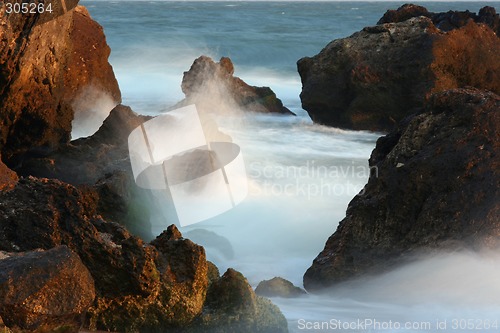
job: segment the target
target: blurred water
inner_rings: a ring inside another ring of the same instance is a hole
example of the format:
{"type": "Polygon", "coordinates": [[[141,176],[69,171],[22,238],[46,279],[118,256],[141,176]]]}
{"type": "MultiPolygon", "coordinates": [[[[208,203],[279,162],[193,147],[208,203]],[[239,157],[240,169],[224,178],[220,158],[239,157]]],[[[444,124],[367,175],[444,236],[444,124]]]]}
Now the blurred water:
{"type": "MultiPolygon", "coordinates": [[[[222,271],[231,266],[243,272],[253,286],[263,279],[281,276],[301,286],[303,274],[345,214],[348,202],[363,188],[368,176],[368,159],[380,133],[347,131],[313,124],[299,105],[300,79],[296,71],[296,61],[302,57],[315,55],[332,39],[345,37],[367,25],[374,25],[388,8],[397,8],[402,2],[270,2],[91,1],[83,0],[94,19],[103,25],[112,52],[110,58],[122,91],[124,104],[131,105],[137,113],[158,114],[184,97],[180,88],[183,72],[189,69],[194,59],[203,54],[218,59],[222,56],[229,56],[235,65],[235,74],[250,84],[271,87],[297,117],[254,115],[239,117],[224,116],[217,119],[219,128],[230,135],[241,147],[247,170],[250,187],[248,198],[236,208],[202,223],[181,230],[185,235],[206,246],[208,256],[222,271]]],[[[318,332],[409,332],[462,331],[499,332],[498,326],[486,328],[486,320],[500,320],[498,301],[500,294],[498,254],[446,253],[423,259],[381,277],[374,277],[339,287],[322,296],[309,296],[294,300],[274,299],[288,318],[291,332],[313,331],[318,332]],[[414,324],[411,329],[354,326],[347,329],[334,320],[350,322],[364,319],[414,324]],[[474,328],[464,326],[452,320],[473,320],[474,328]],[[315,322],[329,324],[320,329],[307,329],[315,322]],[[446,327],[437,325],[446,320],[446,327]]],[[[441,2],[421,3],[434,12],[452,9],[477,11],[482,6],[498,3],[476,2],[441,2]]],[[[171,221],[157,215],[153,232],[158,235],[171,221]]]]}

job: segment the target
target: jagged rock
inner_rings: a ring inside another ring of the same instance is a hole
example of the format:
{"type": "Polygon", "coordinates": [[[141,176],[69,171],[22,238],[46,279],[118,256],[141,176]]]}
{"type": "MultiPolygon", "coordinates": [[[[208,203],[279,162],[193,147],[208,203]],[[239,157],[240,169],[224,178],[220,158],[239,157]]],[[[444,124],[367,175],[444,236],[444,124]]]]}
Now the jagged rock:
{"type": "Polygon", "coordinates": [[[397,123],[423,106],[426,99],[433,93],[459,87],[472,86],[500,93],[500,40],[492,30],[486,26],[469,21],[465,26],[445,33],[435,26],[429,17],[416,17],[405,21],[396,23],[388,23],[365,28],[349,37],[332,41],[317,56],[303,58],[298,61],[298,68],[303,86],[301,95],[302,105],[314,122],[344,128],[387,131],[393,128],[397,123]]]}
{"type": "MultiPolygon", "coordinates": [[[[119,88],[112,69],[107,60],[110,53],[101,26],[91,19],[85,8],[79,6],[59,16],[50,16],[52,19],[41,24],[37,23],[47,19],[50,15],[7,15],[4,10],[0,11],[0,60],[2,64],[0,72],[0,150],[5,163],[14,169],[18,162],[18,158],[28,151],[33,152],[42,152],[53,149],[60,145],[69,141],[75,109],[73,105],[81,91],[90,87],[108,95],[117,104],[121,99],[119,88]]],[[[72,0],[67,2],[68,9],[76,6],[77,1],[72,0]]]]}
{"type": "Polygon", "coordinates": [[[268,300],[256,295],[246,279],[242,274],[232,269],[228,269],[219,280],[211,284],[208,292],[204,310],[201,315],[197,320],[197,327],[193,327],[189,332],[202,332],[219,333],[228,332],[257,333],[264,332],[273,333],[288,332],[286,320],[277,307],[268,300]]]}
{"type": "Polygon", "coordinates": [[[424,16],[427,17],[432,18],[432,14],[426,8],[422,6],[411,4],[405,4],[401,6],[396,10],[387,10],[385,14],[382,17],[377,23],[378,25],[386,23],[393,23],[402,22],[414,17],[424,16]]]}
{"type": "Polygon", "coordinates": [[[304,285],[309,292],[367,273],[384,271],[421,249],[494,247],[500,244],[500,122],[500,97],[493,93],[470,89],[452,90],[434,94],[426,105],[425,112],[414,116],[401,123],[399,127],[386,136],[379,139],[370,159],[370,165],[373,170],[363,194],[355,197],[348,206],[345,220],[341,221],[337,230],[328,240],[324,248],[304,275],[304,285]]]}
{"type": "Polygon", "coordinates": [[[478,14],[473,13],[467,10],[465,11],[450,11],[443,13],[436,13],[430,12],[424,7],[412,4],[406,4],[395,10],[388,10],[376,24],[402,22],[414,17],[424,16],[430,18],[438,28],[444,31],[448,31],[459,28],[466,25],[470,19],[477,23],[483,23],[490,27],[499,37],[500,27],[500,17],[496,12],[495,8],[488,6],[481,8],[478,14]]]}
{"type": "Polygon", "coordinates": [[[184,72],[182,83],[182,90],[186,97],[179,105],[196,104],[200,110],[218,113],[219,112],[229,112],[239,109],[267,113],[294,114],[284,106],[281,101],[269,87],[257,87],[249,85],[239,78],[233,76],[234,70],[234,66],[229,58],[224,57],[217,63],[207,56],[201,56],[194,61],[189,71],[184,72]]]}
{"type": "Polygon", "coordinates": [[[27,252],[0,260],[0,315],[8,327],[32,330],[42,326],[46,329],[55,328],[63,324],[67,326],[70,322],[74,325],[73,330],[81,325],[80,318],[87,310],[95,298],[94,282],[91,275],[78,256],[65,246],[61,246],[45,251],[39,251],[27,252]]]}
{"type": "Polygon", "coordinates": [[[307,293],[302,289],[293,285],[291,282],[280,277],[275,277],[269,280],[265,280],[260,282],[254,292],[258,295],[268,297],[278,297],[291,298],[303,296],[307,293]]]}
{"type": "Polygon", "coordinates": [[[1,155],[0,157],[0,191],[9,190],[11,189],[17,184],[18,178],[17,174],[6,166],[1,160],[1,155]]]}

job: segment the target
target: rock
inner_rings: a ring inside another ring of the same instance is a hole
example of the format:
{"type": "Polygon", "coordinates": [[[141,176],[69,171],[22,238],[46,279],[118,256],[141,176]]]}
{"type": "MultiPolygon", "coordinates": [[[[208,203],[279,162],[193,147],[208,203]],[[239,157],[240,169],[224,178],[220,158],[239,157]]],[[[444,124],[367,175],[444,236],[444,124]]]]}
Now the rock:
{"type": "MultiPolygon", "coordinates": [[[[389,131],[400,121],[423,106],[426,99],[433,93],[455,88],[471,86],[500,93],[500,40],[493,31],[486,26],[469,21],[466,25],[448,32],[443,32],[436,27],[429,17],[416,17],[402,22],[381,24],[374,27],[367,27],[347,38],[332,41],[317,56],[303,58],[298,61],[298,69],[303,85],[301,96],[302,105],[314,122],[331,126],[361,130],[389,131]]],[[[423,11],[422,7],[410,6],[411,11],[423,11]]]]}
{"type": "Polygon", "coordinates": [[[412,4],[405,4],[401,6],[396,10],[387,10],[383,17],[377,22],[377,26],[378,25],[386,23],[393,23],[402,22],[414,17],[424,16],[431,18],[433,14],[428,11],[425,7],[412,4]]]}
{"type": "MultiPolygon", "coordinates": [[[[197,319],[204,308],[208,290],[209,268],[203,248],[184,238],[173,225],[149,244],[132,235],[121,225],[103,220],[97,213],[98,199],[90,192],[86,192],[57,180],[42,179],[27,177],[21,178],[13,190],[0,192],[0,251],[15,252],[30,251],[38,248],[48,250],[63,244],[77,254],[94,279],[97,296],[93,305],[89,308],[86,322],[91,330],[128,331],[166,331],[189,327],[198,330],[197,319]]],[[[272,305],[265,305],[259,315],[275,317],[279,311],[272,305]]],[[[35,270],[25,278],[37,279],[39,275],[35,270]]],[[[266,325],[272,326],[279,323],[268,321],[266,325]]],[[[4,313],[0,314],[6,322],[7,318],[4,313]]]]}
{"type": "Polygon", "coordinates": [[[1,160],[1,155],[0,157],[0,191],[9,190],[11,189],[17,184],[18,178],[17,174],[6,166],[1,160]]]}
{"type": "Polygon", "coordinates": [[[186,233],[186,237],[202,245],[207,249],[209,249],[223,256],[225,260],[229,260],[234,259],[234,251],[233,247],[231,243],[227,238],[216,233],[212,231],[204,229],[193,229],[186,233]]]}
{"type": "Polygon", "coordinates": [[[218,113],[233,112],[238,109],[267,113],[294,114],[284,106],[281,101],[269,87],[257,87],[249,85],[239,78],[233,76],[234,70],[234,66],[229,58],[224,57],[217,63],[207,56],[201,56],[195,60],[189,71],[184,72],[182,83],[182,90],[186,98],[176,106],[192,104],[196,104],[199,110],[218,113]]]}
{"type": "Polygon", "coordinates": [[[346,215],[304,276],[304,285],[309,292],[369,273],[384,271],[422,249],[463,248],[476,249],[484,247],[494,247],[500,245],[500,135],[500,97],[493,93],[470,88],[450,90],[432,95],[423,112],[401,123],[394,131],[379,139],[370,159],[370,166],[373,170],[363,194],[355,197],[348,206],[346,215]]]}
{"type": "Polygon", "coordinates": [[[151,246],[147,246],[141,239],[131,236],[120,224],[103,221],[97,213],[97,198],[88,193],[84,193],[72,186],[56,180],[40,179],[29,177],[20,179],[17,186],[9,192],[0,192],[0,250],[13,252],[34,250],[39,248],[47,250],[60,245],[66,245],[79,256],[94,278],[97,290],[100,295],[115,296],[130,294],[147,295],[151,293],[151,286],[156,283],[156,273],[151,267],[157,255],[156,250],[151,246]]]}
{"type": "Polygon", "coordinates": [[[280,277],[275,277],[269,280],[265,280],[260,282],[254,292],[258,295],[266,297],[276,297],[291,298],[303,296],[307,293],[302,289],[293,285],[291,282],[280,277]]]}
{"type": "Polygon", "coordinates": [[[97,211],[105,219],[123,224],[134,234],[148,239],[152,237],[149,227],[149,217],[150,203],[147,191],[140,188],[135,184],[130,164],[127,139],[130,132],[150,117],[138,115],[127,106],[117,105],[96,133],[90,137],[78,139],[66,144],[62,145],[56,150],[42,154],[31,155],[27,154],[19,161],[16,171],[22,176],[34,176],[44,178],[58,179],[73,185],[77,185],[91,196],[95,197],[98,202],[97,211]]]}
{"type": "Polygon", "coordinates": [[[45,251],[34,251],[0,260],[0,315],[8,327],[32,330],[41,326],[47,328],[55,328],[63,324],[74,323],[74,329],[80,327],[80,318],[87,310],[95,298],[94,282],[91,275],[78,256],[65,246],[61,246],[45,251]]]}
{"type": "Polygon", "coordinates": [[[477,23],[483,23],[490,27],[499,37],[500,17],[496,12],[495,8],[488,6],[482,8],[477,15],[467,10],[465,11],[450,11],[443,13],[436,13],[430,12],[424,7],[411,4],[404,4],[396,10],[388,10],[384,15],[377,23],[378,24],[402,22],[414,17],[424,16],[430,18],[438,28],[444,31],[448,31],[459,28],[466,25],[470,19],[477,23]]]}
{"type": "Polygon", "coordinates": [[[167,330],[180,326],[187,326],[202,310],[208,286],[208,269],[204,249],[183,237],[173,224],[150,244],[158,250],[158,256],[156,256],[150,268],[156,275],[156,284],[150,287],[150,297],[140,297],[136,295],[130,295],[114,298],[101,298],[95,308],[91,310],[92,316],[92,329],[98,329],[116,331],[150,331],[167,330]]]}
{"type": "Polygon", "coordinates": [[[253,333],[267,332],[271,333],[288,332],[286,319],[281,313],[278,308],[269,301],[256,295],[242,274],[232,269],[228,269],[220,279],[211,285],[208,292],[204,310],[196,322],[196,326],[189,330],[189,332],[230,332],[253,333]]]}
{"type": "MultiPolygon", "coordinates": [[[[7,15],[3,9],[0,13],[0,62],[2,66],[0,73],[0,128],[0,150],[5,163],[14,169],[19,158],[28,151],[32,153],[49,151],[69,141],[71,132],[77,98],[81,91],[90,87],[106,94],[117,104],[121,98],[119,88],[111,67],[107,60],[110,53],[101,26],[91,19],[84,7],[77,7],[42,24],[35,24],[48,19],[43,14],[27,15],[7,15]]],[[[77,1],[67,1],[68,8],[74,8],[77,1]]]]}

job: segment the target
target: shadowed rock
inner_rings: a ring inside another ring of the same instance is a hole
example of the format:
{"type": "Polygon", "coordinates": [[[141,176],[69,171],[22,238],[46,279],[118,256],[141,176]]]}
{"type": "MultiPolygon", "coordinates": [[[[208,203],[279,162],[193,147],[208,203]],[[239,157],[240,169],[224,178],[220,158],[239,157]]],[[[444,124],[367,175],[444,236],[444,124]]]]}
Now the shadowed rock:
{"type": "Polygon", "coordinates": [[[397,129],[378,140],[369,162],[371,167],[376,167],[377,172],[371,175],[362,195],[356,196],[348,206],[345,219],[341,221],[336,231],[328,240],[323,251],[318,255],[304,276],[304,285],[309,292],[369,273],[385,271],[421,249],[458,248],[479,249],[483,247],[494,248],[500,244],[500,138],[500,97],[493,93],[470,89],[457,89],[434,94],[425,107],[425,112],[411,117],[400,123],[397,129]]]}

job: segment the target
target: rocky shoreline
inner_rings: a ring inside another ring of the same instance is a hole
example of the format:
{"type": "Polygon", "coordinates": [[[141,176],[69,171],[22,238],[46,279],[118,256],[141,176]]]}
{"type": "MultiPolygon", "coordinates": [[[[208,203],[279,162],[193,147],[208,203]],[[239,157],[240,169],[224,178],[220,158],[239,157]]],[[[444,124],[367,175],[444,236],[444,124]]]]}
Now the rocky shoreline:
{"type": "MultiPolygon", "coordinates": [[[[146,192],[134,183],[126,142],[130,131],[149,119],[122,105],[119,87],[108,59],[110,52],[101,27],[91,18],[84,7],[68,1],[68,11],[49,18],[39,14],[10,16],[0,10],[0,275],[0,330],[7,332],[70,332],[85,331],[146,332],[218,332],[279,333],[288,331],[286,318],[270,300],[257,295],[242,274],[230,268],[221,277],[217,267],[206,259],[205,248],[183,237],[174,224],[158,236],[142,233],[150,218],[146,192]],[[96,134],[70,142],[73,119],[82,110],[76,100],[89,85],[105,93],[115,106],[96,134]]],[[[315,57],[300,59],[297,66],[303,82],[302,103],[314,122],[353,129],[388,130],[389,134],[380,138],[369,162],[374,170],[364,191],[350,202],[345,218],[304,276],[304,287],[313,292],[368,273],[384,271],[421,250],[439,248],[476,248],[498,246],[500,237],[500,67],[499,19],[493,8],[485,7],[479,14],[459,12],[431,13],[419,6],[406,5],[395,11],[388,11],[376,26],[368,27],[350,37],[332,42],[315,57]]],[[[248,111],[292,115],[269,87],[252,87],[234,75],[234,66],[228,57],[216,62],[202,55],[184,75],[182,89],[186,98],[176,106],[195,103],[204,110],[223,112],[214,101],[225,99],[228,106],[248,111]]],[[[304,297],[305,291],[278,277],[260,285],[258,293],[269,296],[304,297]]]]}

